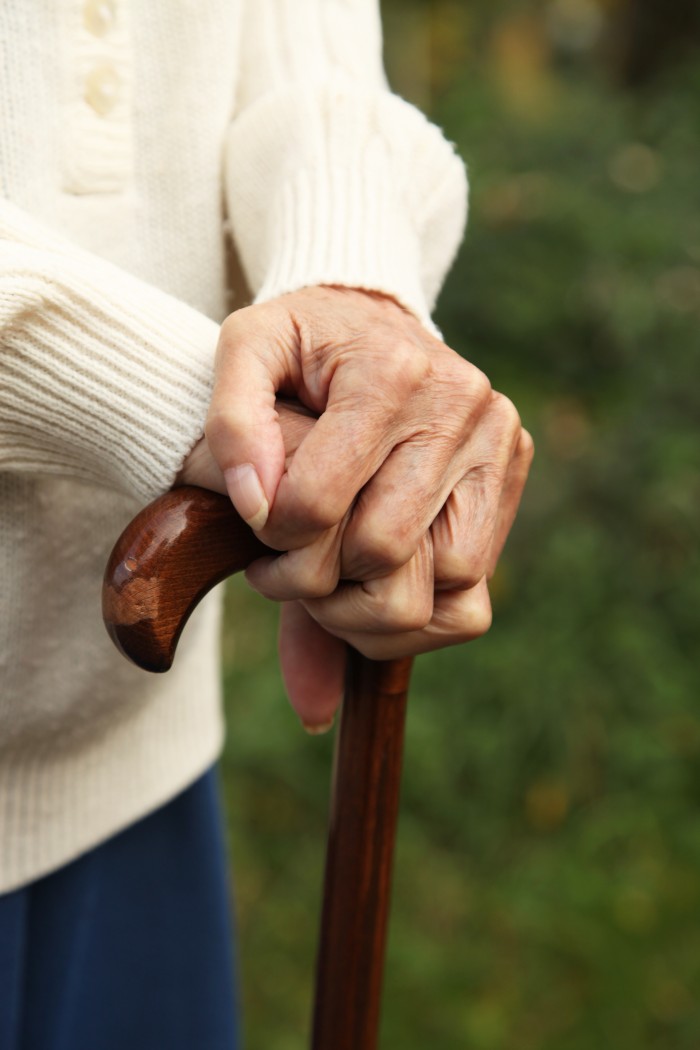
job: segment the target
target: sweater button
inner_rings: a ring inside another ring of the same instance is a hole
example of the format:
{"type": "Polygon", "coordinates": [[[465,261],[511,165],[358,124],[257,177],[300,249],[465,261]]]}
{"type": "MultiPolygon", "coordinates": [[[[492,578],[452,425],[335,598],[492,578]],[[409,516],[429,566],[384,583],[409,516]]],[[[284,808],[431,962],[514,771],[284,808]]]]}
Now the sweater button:
{"type": "Polygon", "coordinates": [[[113,109],[118,99],[120,82],[116,72],[112,66],[105,62],[94,67],[88,75],[85,84],[85,98],[88,103],[98,115],[105,116],[113,109]]]}
{"type": "Polygon", "coordinates": [[[84,23],[87,30],[95,36],[102,37],[113,27],[116,19],[116,3],[112,0],[87,0],[84,9],[84,23]]]}

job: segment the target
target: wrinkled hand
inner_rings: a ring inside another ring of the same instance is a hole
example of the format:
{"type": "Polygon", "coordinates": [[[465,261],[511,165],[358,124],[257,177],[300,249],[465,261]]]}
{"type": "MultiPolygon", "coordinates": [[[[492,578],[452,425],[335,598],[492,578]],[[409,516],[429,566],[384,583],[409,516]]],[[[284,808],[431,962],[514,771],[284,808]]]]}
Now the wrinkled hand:
{"type": "MultiPolygon", "coordinates": [[[[304,600],[284,608],[280,642],[283,672],[292,703],[305,723],[318,726],[330,721],[342,691],[343,638],[373,658],[389,658],[467,640],[487,630],[491,614],[485,577],[492,570],[513,521],[532,457],[532,444],[509,400],[493,392],[484,375],[444,345],[390,299],[349,289],[311,288],[232,314],[222,327],[212,401],[206,429],[208,445],[235,504],[267,544],[289,553],[256,562],[248,571],[249,582],[264,595],[282,601],[304,600]],[[294,395],[318,415],[285,470],[285,447],[274,398],[277,392],[294,395]]],[[[187,479],[198,483],[196,461],[207,457],[198,449],[188,463],[187,479]]]]}

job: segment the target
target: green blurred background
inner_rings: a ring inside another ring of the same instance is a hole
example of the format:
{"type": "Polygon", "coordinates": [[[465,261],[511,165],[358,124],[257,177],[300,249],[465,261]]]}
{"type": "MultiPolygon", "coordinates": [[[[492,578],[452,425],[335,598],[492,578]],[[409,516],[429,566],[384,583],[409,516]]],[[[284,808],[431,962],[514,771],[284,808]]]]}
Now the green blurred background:
{"type": "MultiPolygon", "coordinates": [[[[486,639],[418,661],[410,707],[382,1041],[386,1050],[600,1050],[696,1050],[700,1045],[700,721],[698,527],[700,504],[698,336],[700,316],[700,5],[694,0],[470,0],[386,0],[386,61],[394,88],[424,108],[456,143],[470,170],[471,214],[467,239],[441,298],[437,318],[448,342],[480,367],[515,401],[537,444],[537,457],[521,515],[493,584],[495,624],[486,639]]],[[[307,739],[286,705],[276,664],[274,611],[237,583],[229,592],[226,682],[229,730],[224,766],[241,944],[246,1039],[249,1050],[301,1050],[307,1046],[311,979],[318,918],[332,739],[307,739]]]]}

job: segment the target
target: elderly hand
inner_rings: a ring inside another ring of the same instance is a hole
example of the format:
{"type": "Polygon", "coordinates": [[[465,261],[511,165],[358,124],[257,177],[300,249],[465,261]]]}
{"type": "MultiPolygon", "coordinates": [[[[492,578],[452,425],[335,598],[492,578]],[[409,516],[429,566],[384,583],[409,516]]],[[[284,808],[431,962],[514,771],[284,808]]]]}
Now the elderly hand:
{"type": "Polygon", "coordinates": [[[342,638],[374,658],[385,658],[463,641],[485,631],[491,618],[485,576],[491,571],[514,518],[531,459],[533,446],[509,400],[493,392],[484,375],[430,334],[390,298],[348,289],[310,288],[232,314],[222,327],[211,406],[206,429],[208,445],[237,508],[267,544],[289,553],[254,563],[247,575],[254,588],[279,601],[304,600],[284,610],[280,646],[284,674],[292,702],[307,726],[329,723],[342,691],[342,638]],[[274,398],[278,392],[292,394],[319,416],[285,470],[285,448],[274,398]]]}

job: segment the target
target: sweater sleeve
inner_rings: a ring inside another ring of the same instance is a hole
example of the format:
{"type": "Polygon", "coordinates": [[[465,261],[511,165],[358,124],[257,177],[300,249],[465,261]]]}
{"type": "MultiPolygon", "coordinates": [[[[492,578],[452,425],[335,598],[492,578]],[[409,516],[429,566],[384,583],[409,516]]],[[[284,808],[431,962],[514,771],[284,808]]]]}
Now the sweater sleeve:
{"type": "Polygon", "coordinates": [[[258,302],[308,284],[331,283],[369,288],[391,294],[427,324],[437,294],[462,238],[467,212],[467,186],[464,166],[440,131],[413,107],[387,90],[381,59],[382,38],[377,0],[245,0],[237,111],[228,133],[225,163],[227,203],[232,232],[250,285],[258,302]]]}
{"type": "Polygon", "coordinates": [[[185,304],[91,254],[77,248],[46,229],[14,205],[0,199],[0,470],[60,474],[114,488],[146,501],[170,486],[186,455],[201,433],[209,399],[218,325],[185,304]]]}

